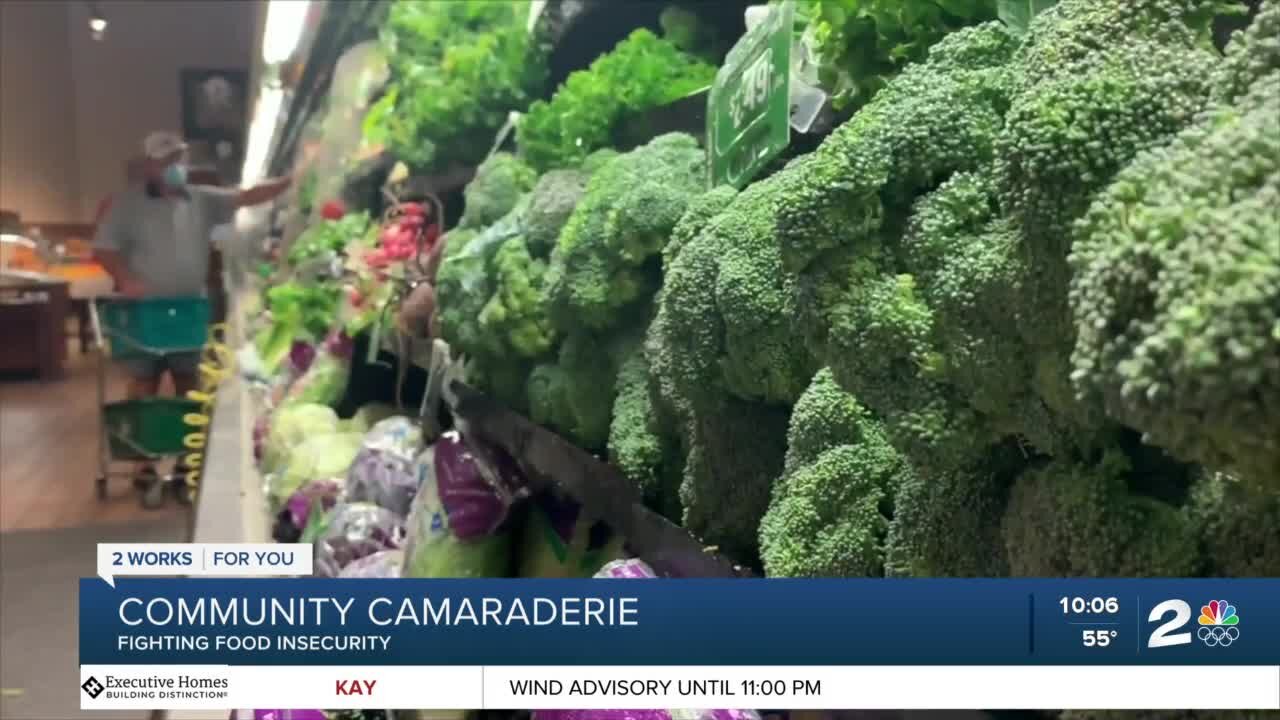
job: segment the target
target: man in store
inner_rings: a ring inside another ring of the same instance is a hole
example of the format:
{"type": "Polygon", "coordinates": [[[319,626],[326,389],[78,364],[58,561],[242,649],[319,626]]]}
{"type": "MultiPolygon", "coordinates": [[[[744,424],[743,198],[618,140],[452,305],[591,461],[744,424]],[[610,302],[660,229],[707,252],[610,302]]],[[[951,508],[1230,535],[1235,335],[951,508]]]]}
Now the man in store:
{"type": "MultiPolygon", "coordinates": [[[[94,241],[95,257],[114,279],[117,292],[127,298],[206,297],[213,227],[230,222],[237,208],[270,202],[288,189],[290,177],[273,179],[245,190],[187,184],[187,145],[179,136],[166,132],[153,132],[143,142],[142,182],[126,189],[114,197],[105,218],[99,224],[94,241]]],[[[136,360],[126,364],[130,377],[128,395],[131,400],[157,395],[164,375],[168,373],[180,397],[197,385],[199,353],[178,353],[136,360]]],[[[156,492],[155,469],[145,465],[139,472],[141,485],[151,489],[143,498],[149,506],[163,502],[163,488],[156,492]]]]}

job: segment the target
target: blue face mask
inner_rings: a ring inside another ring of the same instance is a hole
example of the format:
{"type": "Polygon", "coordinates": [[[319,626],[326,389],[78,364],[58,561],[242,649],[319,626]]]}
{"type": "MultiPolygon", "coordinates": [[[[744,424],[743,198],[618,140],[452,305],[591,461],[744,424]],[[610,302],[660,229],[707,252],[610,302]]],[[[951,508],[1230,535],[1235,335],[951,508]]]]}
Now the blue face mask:
{"type": "Polygon", "coordinates": [[[185,165],[179,163],[175,163],[166,167],[163,176],[164,181],[170,188],[179,189],[184,187],[187,183],[187,169],[185,165]]]}

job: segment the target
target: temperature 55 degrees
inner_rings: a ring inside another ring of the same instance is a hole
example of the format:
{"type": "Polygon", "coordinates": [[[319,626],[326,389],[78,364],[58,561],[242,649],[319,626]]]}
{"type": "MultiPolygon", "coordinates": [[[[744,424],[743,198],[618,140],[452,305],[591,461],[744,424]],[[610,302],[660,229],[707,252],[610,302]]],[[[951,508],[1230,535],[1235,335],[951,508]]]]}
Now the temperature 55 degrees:
{"type": "Polygon", "coordinates": [[[1082,631],[1082,644],[1086,647],[1109,647],[1118,636],[1118,631],[1114,630],[1092,629],[1087,629],[1082,631]]]}

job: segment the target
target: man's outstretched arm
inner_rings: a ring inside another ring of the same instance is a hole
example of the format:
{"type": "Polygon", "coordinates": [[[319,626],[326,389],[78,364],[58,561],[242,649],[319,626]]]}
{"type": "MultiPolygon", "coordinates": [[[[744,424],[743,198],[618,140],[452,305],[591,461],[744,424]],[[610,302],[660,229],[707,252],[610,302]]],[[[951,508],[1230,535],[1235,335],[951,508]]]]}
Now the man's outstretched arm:
{"type": "Polygon", "coordinates": [[[292,185],[292,176],[283,176],[267,180],[252,187],[240,190],[237,200],[237,207],[245,207],[259,205],[273,200],[285,192],[292,185]]]}

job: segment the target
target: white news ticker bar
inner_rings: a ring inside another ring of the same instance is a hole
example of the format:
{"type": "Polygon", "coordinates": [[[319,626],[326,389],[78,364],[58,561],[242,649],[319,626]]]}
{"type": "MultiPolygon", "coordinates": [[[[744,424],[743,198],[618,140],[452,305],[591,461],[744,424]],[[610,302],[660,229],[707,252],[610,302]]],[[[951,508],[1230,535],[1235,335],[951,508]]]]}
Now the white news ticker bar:
{"type": "Polygon", "coordinates": [[[775,708],[825,710],[1054,709],[1280,709],[1280,666],[1190,666],[1168,667],[1108,666],[1031,666],[657,667],[351,666],[345,667],[81,666],[81,684],[106,688],[95,698],[81,688],[81,709],[152,710],[233,709],[243,707],[316,707],[330,709],[633,709],[700,708],[739,709],[775,708]],[[600,691],[608,681],[620,681],[644,693],[600,691]],[[690,688],[692,681],[722,681],[718,688],[690,688]],[[574,683],[582,684],[595,682],[594,693],[573,692],[574,683]],[[542,689],[516,690],[514,683],[543,682],[542,689]],[[138,688],[139,683],[154,685],[156,679],[170,688],[138,688]],[[548,693],[547,685],[557,682],[561,689],[548,693]],[[187,697],[193,689],[206,696],[187,697]]]}

